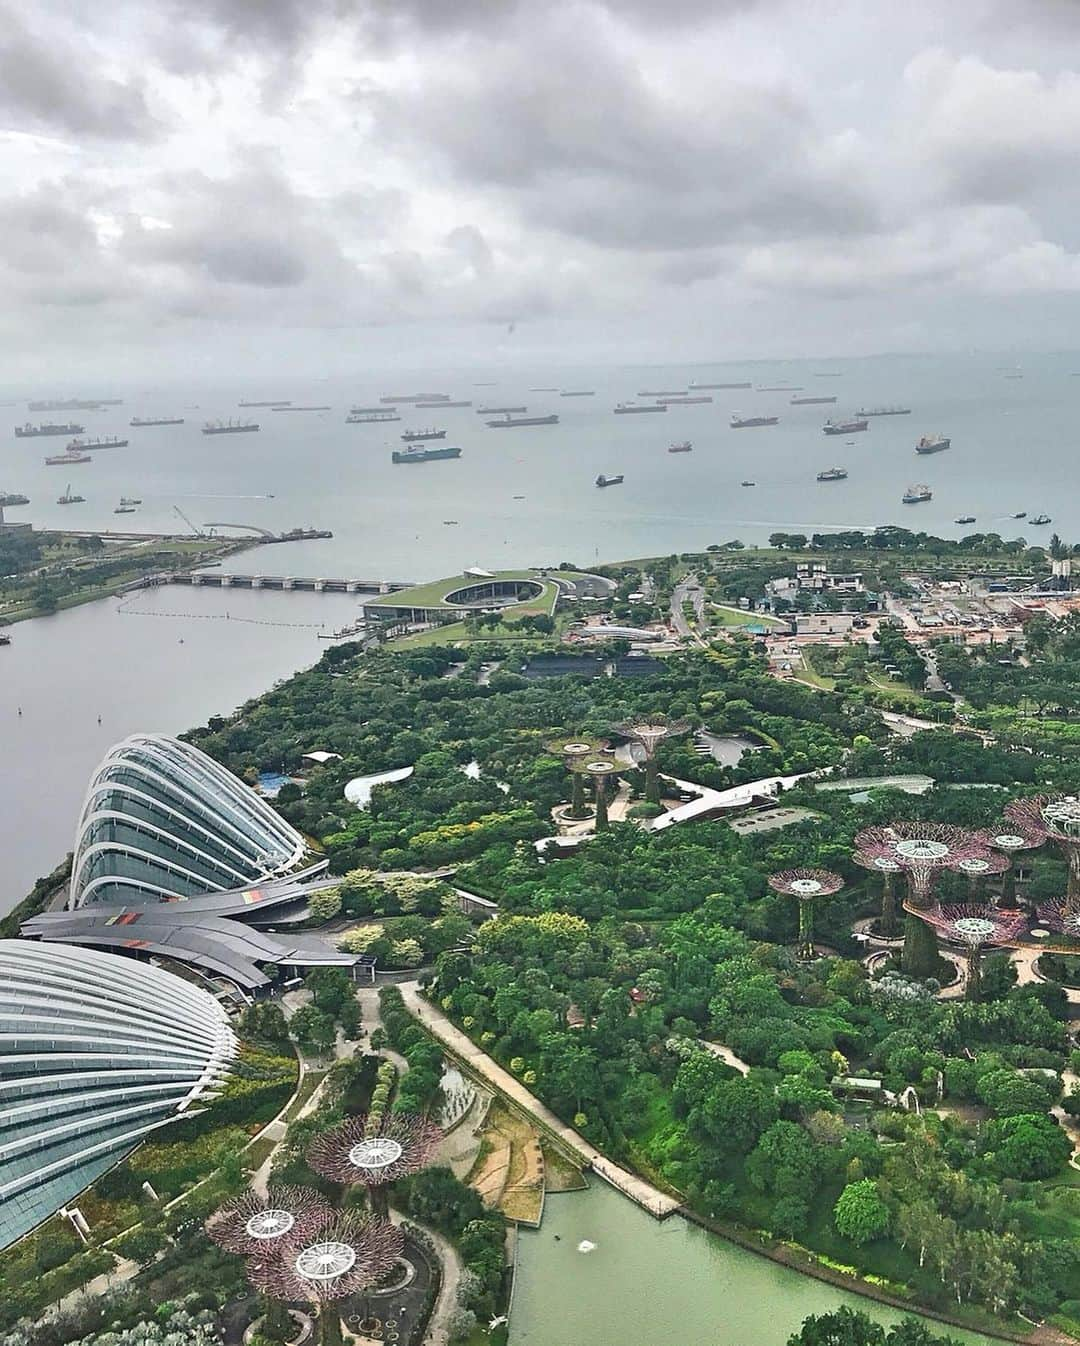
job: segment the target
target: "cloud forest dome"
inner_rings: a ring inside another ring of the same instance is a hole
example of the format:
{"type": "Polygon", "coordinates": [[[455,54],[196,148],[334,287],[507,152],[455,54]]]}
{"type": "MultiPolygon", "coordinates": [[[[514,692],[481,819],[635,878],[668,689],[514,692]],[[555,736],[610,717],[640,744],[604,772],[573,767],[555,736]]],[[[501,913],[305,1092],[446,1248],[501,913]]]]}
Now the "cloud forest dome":
{"type": "Polygon", "coordinates": [[[93,774],[77,827],[69,905],[72,909],[93,903],[145,903],[234,890],[296,871],[309,855],[303,837],[245,784],[198,749],[170,737],[136,734],[113,747],[93,774]]]}
{"type": "Polygon", "coordinates": [[[210,994],[163,970],[101,952],[19,940],[0,940],[0,1248],[23,1235],[72,1199],[150,1133],[182,1116],[202,1098],[214,1093],[229,1071],[237,1045],[224,1010],[210,994]]]}

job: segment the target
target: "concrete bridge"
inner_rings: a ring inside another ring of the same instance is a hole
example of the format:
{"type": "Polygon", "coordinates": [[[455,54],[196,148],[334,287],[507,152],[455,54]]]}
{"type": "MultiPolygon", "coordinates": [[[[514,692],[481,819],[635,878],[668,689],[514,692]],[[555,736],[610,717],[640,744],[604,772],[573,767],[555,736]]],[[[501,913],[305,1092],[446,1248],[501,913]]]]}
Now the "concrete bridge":
{"type": "Polygon", "coordinates": [[[278,591],[292,591],[382,594],[399,591],[411,587],[410,583],[377,580],[225,573],[218,571],[177,571],[150,576],[129,587],[134,588],[154,587],[164,584],[177,584],[201,587],[262,589],[278,591]]]}

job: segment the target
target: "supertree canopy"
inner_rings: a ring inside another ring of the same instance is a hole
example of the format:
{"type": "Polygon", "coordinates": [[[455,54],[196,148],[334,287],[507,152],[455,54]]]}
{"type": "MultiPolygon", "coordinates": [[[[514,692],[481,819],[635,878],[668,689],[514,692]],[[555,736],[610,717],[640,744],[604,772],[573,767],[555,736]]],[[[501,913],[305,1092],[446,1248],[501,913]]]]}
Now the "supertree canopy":
{"type": "Polygon", "coordinates": [[[1051,842],[1065,852],[1068,864],[1068,880],[1067,895],[1071,898],[1080,898],[1080,798],[1061,794],[1053,794],[1028,797],[1012,801],[1004,810],[1005,818],[1018,832],[1051,842]]]}
{"type": "Polygon", "coordinates": [[[419,1114],[391,1113],[374,1120],[360,1114],[315,1137],[308,1150],[308,1162],[314,1171],[334,1182],[349,1185],[361,1184],[367,1187],[374,1207],[385,1214],[385,1189],[389,1184],[419,1171],[431,1161],[444,1135],[436,1123],[419,1114]]]}
{"type": "Polygon", "coordinates": [[[981,951],[985,946],[999,947],[1012,943],[1025,927],[1027,919],[1023,913],[973,904],[958,904],[917,911],[916,915],[948,940],[965,945],[967,950],[967,999],[977,1000],[980,994],[981,978],[981,951]]]}
{"type": "Polygon", "coordinates": [[[262,1255],[286,1240],[312,1237],[334,1220],[334,1212],[322,1194],[311,1188],[295,1186],[269,1188],[265,1196],[251,1190],[221,1207],[207,1222],[206,1230],[211,1239],[228,1252],[245,1255],[262,1255]]]}
{"type": "Polygon", "coordinates": [[[571,771],[572,793],[571,813],[574,818],[582,818],[586,816],[583,785],[584,779],[583,773],[573,770],[574,763],[584,758],[603,753],[603,745],[599,740],[578,735],[579,736],[562,736],[550,741],[546,745],[548,751],[563,758],[567,766],[571,771]]]}
{"type": "Polygon", "coordinates": [[[676,719],[663,715],[651,715],[646,719],[630,719],[612,725],[613,732],[641,745],[644,751],[646,784],[645,797],[648,802],[659,803],[660,797],[656,755],[659,744],[668,737],[685,734],[692,727],[688,719],[676,719]]]}
{"type": "MultiPolygon", "coordinates": [[[[908,909],[919,912],[933,907],[932,886],[937,873],[944,869],[955,869],[962,860],[985,859],[991,854],[982,834],[951,825],[924,821],[902,821],[891,825],[866,828],[855,835],[855,849],[869,861],[890,860],[907,876],[909,891],[908,909]]],[[[921,978],[934,975],[940,970],[935,929],[910,915],[906,923],[902,967],[907,974],[921,978]]]]}
{"type": "Polygon", "coordinates": [[[1040,905],[1038,909],[1038,917],[1046,925],[1070,939],[1080,942],[1080,900],[1070,898],[1066,896],[1040,905]]]}
{"type": "Polygon", "coordinates": [[[795,897],[799,903],[798,955],[802,958],[814,957],[812,906],[813,901],[817,898],[834,894],[844,886],[844,880],[838,875],[830,871],[818,869],[793,869],[775,873],[767,877],[768,886],[777,893],[795,897]]]}
{"type": "Polygon", "coordinates": [[[590,779],[593,783],[596,812],[595,827],[597,832],[606,831],[608,824],[607,795],[607,781],[609,777],[618,773],[619,765],[612,756],[598,753],[580,756],[569,763],[571,771],[584,779],[590,779]]]}
{"type": "Polygon", "coordinates": [[[874,873],[880,874],[883,880],[882,899],[880,922],[880,934],[887,939],[895,938],[900,934],[901,930],[895,891],[895,876],[901,872],[901,867],[897,861],[885,855],[869,856],[857,852],[851,857],[855,864],[874,873]]]}
{"type": "Polygon", "coordinates": [[[1005,871],[1002,886],[1002,903],[1007,906],[1015,906],[1016,892],[1016,857],[1022,850],[1039,848],[1045,841],[1041,836],[1018,832],[1005,823],[999,829],[991,828],[985,834],[991,846],[1008,857],[1008,867],[1005,871]]]}
{"type": "Polygon", "coordinates": [[[1010,869],[1011,861],[1005,854],[990,852],[983,855],[967,857],[958,861],[954,871],[969,878],[972,896],[977,895],[979,882],[994,875],[1002,874],[1010,869]]]}
{"type": "Polygon", "coordinates": [[[316,1234],[305,1237],[287,1237],[268,1255],[248,1258],[248,1277],[254,1287],[273,1299],[289,1302],[298,1300],[324,1305],[363,1291],[385,1276],[394,1266],[404,1247],[404,1237],[400,1229],[386,1220],[363,1213],[349,1211],[338,1213],[332,1222],[316,1234]]]}

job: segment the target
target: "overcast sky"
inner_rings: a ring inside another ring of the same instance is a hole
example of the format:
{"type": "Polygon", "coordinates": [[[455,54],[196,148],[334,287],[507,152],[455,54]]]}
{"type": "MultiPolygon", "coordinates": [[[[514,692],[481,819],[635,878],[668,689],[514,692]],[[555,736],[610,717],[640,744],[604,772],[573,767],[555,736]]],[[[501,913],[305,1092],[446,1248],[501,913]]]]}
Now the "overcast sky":
{"type": "Polygon", "coordinates": [[[311,372],[426,362],[687,360],[939,349],[1080,347],[1080,7],[1072,0],[234,0],[42,0],[33,5],[0,2],[0,313],[5,385],[22,378],[74,386],[122,368],[137,376],[277,368],[311,372]]]}

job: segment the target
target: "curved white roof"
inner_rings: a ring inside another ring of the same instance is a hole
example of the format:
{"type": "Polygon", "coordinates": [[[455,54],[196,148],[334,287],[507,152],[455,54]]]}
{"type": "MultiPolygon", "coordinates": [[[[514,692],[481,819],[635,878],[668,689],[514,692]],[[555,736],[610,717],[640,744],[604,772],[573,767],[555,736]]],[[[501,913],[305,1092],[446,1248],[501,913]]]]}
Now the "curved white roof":
{"type": "Polygon", "coordinates": [[[293,872],[304,860],[307,848],[303,837],[242,781],[195,747],[164,735],[133,735],[112,748],[93,774],[78,823],[69,900],[72,909],[93,903],[144,903],[230,891],[293,872]]]}
{"type": "Polygon", "coordinates": [[[131,1150],[148,1133],[176,1119],[201,1098],[216,1091],[230,1067],[237,1045],[224,1010],[211,995],[175,975],[142,963],[93,950],[18,940],[0,940],[0,1249],[46,1219],[131,1150]]]}

